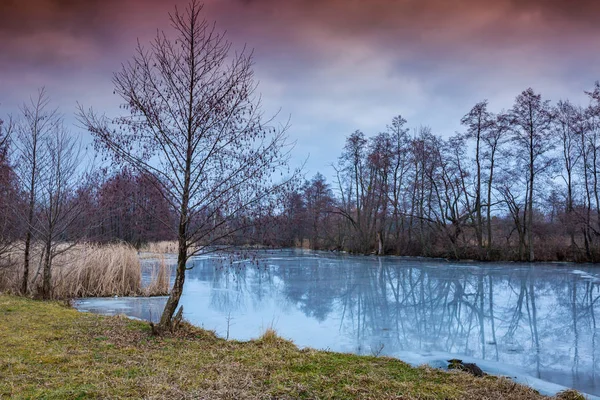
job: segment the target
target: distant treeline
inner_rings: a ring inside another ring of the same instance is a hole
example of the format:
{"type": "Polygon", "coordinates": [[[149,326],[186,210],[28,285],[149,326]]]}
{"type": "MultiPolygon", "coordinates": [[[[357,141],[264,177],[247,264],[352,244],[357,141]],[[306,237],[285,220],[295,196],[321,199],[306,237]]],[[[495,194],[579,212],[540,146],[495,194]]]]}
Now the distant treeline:
{"type": "MultiPolygon", "coordinates": [[[[464,130],[445,140],[426,126],[409,129],[406,119],[396,116],[383,132],[368,136],[359,131],[350,134],[334,167],[338,176],[330,183],[320,172],[304,183],[296,183],[277,193],[278,199],[254,208],[252,215],[237,214],[240,230],[229,228],[221,243],[234,245],[301,246],[319,249],[367,253],[495,260],[549,260],[600,261],[600,86],[598,82],[588,94],[589,104],[580,106],[564,100],[553,105],[529,88],[518,95],[512,108],[495,113],[488,110],[487,100],[476,104],[461,120],[464,130]]],[[[46,243],[86,241],[101,242],[124,241],[138,246],[146,242],[177,239],[177,221],[168,194],[162,193],[155,177],[129,169],[95,170],[86,167],[78,152],[78,144],[58,134],[51,134],[58,126],[47,128],[47,137],[35,144],[26,132],[29,125],[10,120],[0,121],[0,254],[15,242],[44,239],[46,243]],[[42,152],[36,158],[38,167],[27,163],[32,151],[42,152]]],[[[209,211],[205,210],[199,221],[210,223],[209,211]]],[[[23,121],[36,121],[24,110],[23,121]]],[[[221,209],[210,210],[216,222],[221,209]]],[[[228,219],[227,224],[236,224],[236,219],[228,219]]]]}
{"type": "Polygon", "coordinates": [[[353,252],[493,260],[549,260],[600,261],[599,180],[600,174],[600,86],[598,82],[588,93],[589,104],[584,107],[561,101],[553,105],[529,88],[517,96],[513,108],[495,113],[489,111],[487,100],[476,104],[461,120],[464,130],[444,140],[425,125],[411,130],[401,116],[395,117],[385,131],[368,137],[359,130],[349,135],[336,165],[337,179],[331,184],[319,173],[302,187],[287,195],[284,212],[278,217],[283,223],[274,243],[278,245],[304,244],[316,249],[339,249],[353,252]]]}

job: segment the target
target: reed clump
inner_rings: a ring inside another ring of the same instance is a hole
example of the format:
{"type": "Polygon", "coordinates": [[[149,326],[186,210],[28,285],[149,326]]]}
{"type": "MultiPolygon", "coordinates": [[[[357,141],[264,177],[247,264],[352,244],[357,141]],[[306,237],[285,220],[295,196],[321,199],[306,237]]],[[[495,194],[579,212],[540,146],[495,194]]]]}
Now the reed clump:
{"type": "Polygon", "coordinates": [[[168,264],[164,255],[160,254],[158,258],[158,264],[154,266],[151,271],[151,275],[150,282],[145,289],[146,294],[150,296],[167,295],[170,289],[170,274],[171,272],[169,264],[168,264]]]}
{"type": "Polygon", "coordinates": [[[156,242],[149,242],[140,247],[140,252],[148,253],[161,254],[176,254],[178,250],[178,245],[177,241],[160,241],[156,242]]]}
{"type": "MultiPolygon", "coordinates": [[[[137,250],[132,246],[124,243],[106,244],[81,243],[76,245],[64,244],[64,250],[55,256],[52,263],[52,298],[58,299],[84,297],[137,296],[150,296],[167,294],[169,290],[169,269],[164,259],[159,265],[156,272],[152,274],[149,284],[144,288],[142,284],[142,270],[137,250]]],[[[22,276],[22,251],[16,246],[12,253],[3,255],[0,261],[0,292],[19,293],[22,276]]],[[[32,247],[28,295],[35,297],[41,293],[41,279],[43,252],[42,246],[35,243],[32,247]]]]}
{"type": "Polygon", "coordinates": [[[137,296],[143,294],[141,279],[141,267],[137,252],[132,246],[125,244],[94,245],[86,244],[74,248],[56,261],[53,277],[53,286],[54,298],[77,297],[137,296]]]}

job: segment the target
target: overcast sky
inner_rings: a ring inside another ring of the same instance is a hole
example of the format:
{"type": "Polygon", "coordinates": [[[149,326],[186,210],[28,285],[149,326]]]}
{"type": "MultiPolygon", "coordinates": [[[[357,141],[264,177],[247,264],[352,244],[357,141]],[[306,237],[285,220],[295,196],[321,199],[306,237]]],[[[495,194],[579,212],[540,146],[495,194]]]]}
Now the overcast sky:
{"type": "MultiPolygon", "coordinates": [[[[228,39],[238,46],[246,44],[255,50],[255,70],[266,113],[281,109],[280,118],[284,120],[291,116],[290,138],[298,142],[294,154],[296,164],[310,154],[306,170],[309,176],[320,170],[331,176],[327,165],[336,161],[348,134],[359,128],[369,136],[383,130],[395,115],[403,115],[411,126],[430,125],[435,133],[446,137],[461,129],[459,120],[478,101],[488,99],[492,111],[509,108],[521,90],[531,87],[552,102],[566,98],[585,105],[584,90],[589,90],[600,77],[600,1],[559,0],[206,0],[204,10],[206,18],[217,21],[217,27],[228,32],[228,39]]],[[[41,86],[46,86],[53,101],[71,122],[77,101],[109,114],[117,111],[119,98],[113,94],[112,74],[132,56],[137,39],[146,44],[156,35],[157,29],[169,29],[168,14],[176,4],[185,5],[186,1],[146,0],[0,0],[0,116],[15,112],[18,106],[41,86]]]]}

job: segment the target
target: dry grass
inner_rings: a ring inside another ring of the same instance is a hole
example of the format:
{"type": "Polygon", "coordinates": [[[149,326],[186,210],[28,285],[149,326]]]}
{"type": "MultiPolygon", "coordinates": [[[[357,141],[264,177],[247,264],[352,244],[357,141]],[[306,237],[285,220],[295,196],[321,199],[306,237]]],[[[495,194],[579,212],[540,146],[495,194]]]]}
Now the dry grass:
{"type": "Polygon", "coordinates": [[[5,291],[15,293],[15,289],[18,289],[20,285],[20,281],[22,274],[21,270],[15,267],[18,263],[22,262],[22,256],[14,248],[0,255],[0,292],[5,291]]]}
{"type": "Polygon", "coordinates": [[[151,280],[149,285],[145,288],[145,292],[149,295],[164,295],[168,294],[171,287],[170,280],[170,268],[166,261],[164,254],[159,254],[159,261],[157,266],[153,267],[151,274],[151,280]]]}
{"type": "Polygon", "coordinates": [[[141,285],[141,268],[137,252],[133,247],[123,244],[111,244],[101,246],[89,245],[79,246],[66,253],[64,257],[58,259],[54,269],[53,280],[53,288],[54,296],[58,298],[79,297],[87,297],[126,296],[139,295],[143,293],[141,285]]]}
{"type": "Polygon", "coordinates": [[[178,251],[178,245],[177,241],[161,241],[159,242],[150,242],[144,245],[140,248],[140,252],[143,252],[157,254],[176,254],[178,251]]]}
{"type": "MultiPolygon", "coordinates": [[[[57,255],[53,261],[52,274],[52,298],[97,297],[151,295],[161,295],[168,292],[169,278],[168,266],[165,265],[158,269],[147,289],[142,287],[140,260],[136,249],[129,245],[121,243],[117,244],[97,245],[84,243],[69,248],[64,252],[57,255]]],[[[6,265],[2,270],[0,281],[0,291],[15,293],[19,291],[22,272],[22,250],[16,249],[11,254],[4,257],[2,264],[6,265]]],[[[32,252],[29,281],[30,295],[36,297],[41,290],[42,254],[41,246],[35,245],[32,252]]]]}
{"type": "MultiPolygon", "coordinates": [[[[11,296],[0,296],[0,377],[0,398],[30,399],[41,398],[135,398],[162,399],[166,398],[239,399],[495,399],[539,400],[548,398],[530,388],[514,383],[508,379],[489,376],[477,378],[462,372],[445,372],[427,367],[413,368],[398,359],[362,356],[305,349],[301,350],[272,332],[260,339],[248,342],[226,341],[209,332],[184,324],[184,329],[171,336],[154,337],[147,323],[120,317],[105,317],[79,312],[51,302],[39,302],[11,296]]],[[[562,393],[561,399],[576,399],[574,392],[562,393]]]]}
{"type": "Polygon", "coordinates": [[[272,328],[267,328],[264,333],[263,333],[259,339],[261,341],[265,343],[273,343],[279,341],[277,340],[281,340],[274,329],[272,328]]]}

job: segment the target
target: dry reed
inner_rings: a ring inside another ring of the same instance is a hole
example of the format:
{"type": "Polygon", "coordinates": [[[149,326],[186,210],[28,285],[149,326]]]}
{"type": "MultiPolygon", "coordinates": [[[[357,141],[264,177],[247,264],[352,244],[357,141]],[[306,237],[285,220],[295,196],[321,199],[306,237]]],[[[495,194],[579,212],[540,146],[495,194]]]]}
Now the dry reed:
{"type": "Polygon", "coordinates": [[[53,280],[53,288],[54,296],[59,298],[70,297],[103,297],[116,295],[123,296],[142,295],[141,278],[141,268],[137,253],[133,247],[122,244],[111,244],[102,246],[88,245],[75,247],[73,251],[65,253],[65,256],[58,259],[54,269],[53,280]]]}
{"type": "Polygon", "coordinates": [[[19,288],[20,279],[22,272],[15,266],[20,262],[22,262],[22,256],[20,259],[15,249],[8,249],[7,253],[0,254],[0,292],[16,293],[15,289],[19,288]]]}
{"type": "Polygon", "coordinates": [[[144,245],[140,249],[140,251],[143,252],[158,254],[173,254],[177,253],[178,249],[178,245],[177,241],[161,241],[157,242],[150,242],[144,245]]]}
{"type": "MultiPolygon", "coordinates": [[[[82,243],[67,249],[54,258],[52,270],[52,298],[59,298],[159,295],[168,293],[169,277],[168,267],[160,265],[146,289],[142,285],[140,261],[136,249],[124,243],[101,245],[82,243]]],[[[18,293],[22,274],[22,250],[16,249],[9,254],[3,255],[0,259],[0,291],[18,293]]],[[[33,248],[31,260],[29,283],[30,291],[29,295],[36,296],[41,292],[41,261],[44,256],[40,245],[36,244],[33,248]]]]}
{"type": "Polygon", "coordinates": [[[151,277],[150,282],[145,289],[146,295],[165,295],[169,293],[170,287],[170,268],[166,261],[165,257],[162,253],[159,257],[158,265],[153,267],[151,273],[151,277]]]}

